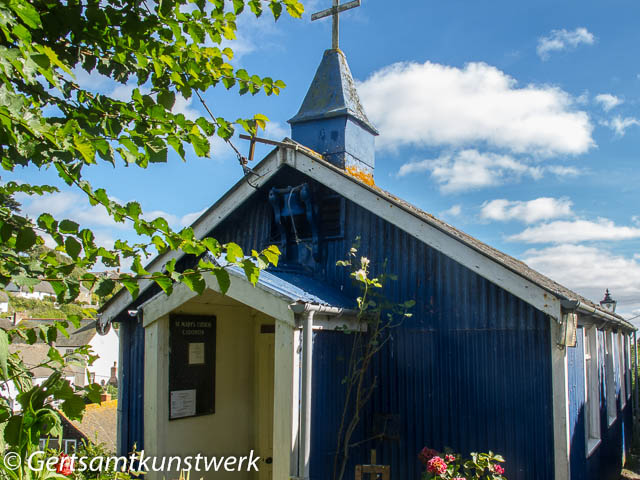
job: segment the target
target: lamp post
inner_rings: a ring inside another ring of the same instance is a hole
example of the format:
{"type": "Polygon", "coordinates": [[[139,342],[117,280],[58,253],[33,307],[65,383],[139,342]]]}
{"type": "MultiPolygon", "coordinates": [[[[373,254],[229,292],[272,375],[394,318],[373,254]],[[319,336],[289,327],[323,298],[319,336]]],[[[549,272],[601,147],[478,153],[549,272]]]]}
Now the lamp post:
{"type": "Polygon", "coordinates": [[[605,295],[603,300],[601,302],[600,300],[600,305],[606,310],[614,314],[617,303],[617,301],[612,298],[608,289],[606,289],[605,295]]]}

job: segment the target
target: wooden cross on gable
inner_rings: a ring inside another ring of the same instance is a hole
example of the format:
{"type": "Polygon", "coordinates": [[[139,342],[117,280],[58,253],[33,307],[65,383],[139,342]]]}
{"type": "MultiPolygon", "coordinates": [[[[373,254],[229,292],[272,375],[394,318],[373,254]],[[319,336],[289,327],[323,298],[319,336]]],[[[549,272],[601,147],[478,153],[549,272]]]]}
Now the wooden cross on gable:
{"type": "Polygon", "coordinates": [[[361,6],[361,0],[354,0],[341,5],[339,0],[333,0],[333,5],[331,8],[315,13],[311,16],[311,20],[313,21],[330,16],[333,16],[332,43],[332,49],[339,49],[339,14],[344,11],[361,6]]]}

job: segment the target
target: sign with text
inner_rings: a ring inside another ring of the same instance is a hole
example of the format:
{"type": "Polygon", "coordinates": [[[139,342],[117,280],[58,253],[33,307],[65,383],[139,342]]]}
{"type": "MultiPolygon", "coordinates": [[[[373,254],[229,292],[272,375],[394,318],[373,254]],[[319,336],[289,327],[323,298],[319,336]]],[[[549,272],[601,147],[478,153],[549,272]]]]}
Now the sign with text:
{"type": "Polygon", "coordinates": [[[201,316],[176,314],[170,316],[169,335],[169,420],[215,413],[215,358],[216,336],[216,316],[201,316]]]}

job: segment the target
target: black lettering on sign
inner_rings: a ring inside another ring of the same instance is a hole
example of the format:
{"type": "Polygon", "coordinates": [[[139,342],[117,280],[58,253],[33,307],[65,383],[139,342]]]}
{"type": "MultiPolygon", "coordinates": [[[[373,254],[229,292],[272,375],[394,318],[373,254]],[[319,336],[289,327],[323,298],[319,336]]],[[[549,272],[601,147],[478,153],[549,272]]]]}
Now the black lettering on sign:
{"type": "Polygon", "coordinates": [[[215,362],[216,340],[216,318],[212,316],[200,316],[176,314],[170,316],[169,335],[169,420],[215,413],[215,362]]]}

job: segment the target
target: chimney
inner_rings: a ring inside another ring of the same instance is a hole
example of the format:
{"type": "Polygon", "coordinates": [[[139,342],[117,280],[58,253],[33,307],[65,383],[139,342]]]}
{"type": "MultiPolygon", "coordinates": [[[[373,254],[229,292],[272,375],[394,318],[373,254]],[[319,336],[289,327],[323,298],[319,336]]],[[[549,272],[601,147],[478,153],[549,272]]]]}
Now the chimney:
{"type": "Polygon", "coordinates": [[[114,364],[111,368],[111,370],[110,377],[108,382],[109,384],[117,387],[118,386],[118,382],[117,373],[118,372],[117,367],[117,362],[114,362],[114,364]]]}
{"type": "Polygon", "coordinates": [[[343,52],[337,48],[325,51],[321,62],[298,113],[288,121],[291,126],[291,135],[293,140],[323,155],[330,163],[369,184],[373,184],[373,176],[375,164],[374,139],[378,132],[368,119],[360,102],[352,75],[343,52]]]}

